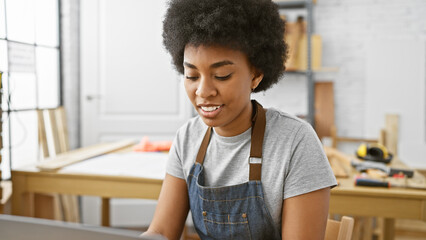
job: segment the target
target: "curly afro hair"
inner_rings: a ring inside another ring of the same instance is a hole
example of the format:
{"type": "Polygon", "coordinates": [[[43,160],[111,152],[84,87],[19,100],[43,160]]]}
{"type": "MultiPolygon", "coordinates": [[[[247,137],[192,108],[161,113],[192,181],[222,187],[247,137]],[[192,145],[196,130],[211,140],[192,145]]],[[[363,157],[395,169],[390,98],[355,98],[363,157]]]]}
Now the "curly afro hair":
{"type": "Polygon", "coordinates": [[[287,57],[287,46],[283,39],[284,29],[284,21],[279,17],[278,8],[271,0],[171,0],[163,23],[163,43],[172,56],[173,62],[178,72],[184,74],[183,62],[185,45],[190,44],[197,46],[202,45],[218,45],[241,51],[247,55],[249,61],[253,66],[264,74],[264,78],[254,92],[264,91],[269,88],[279,80],[285,69],[284,64],[287,57]]]}

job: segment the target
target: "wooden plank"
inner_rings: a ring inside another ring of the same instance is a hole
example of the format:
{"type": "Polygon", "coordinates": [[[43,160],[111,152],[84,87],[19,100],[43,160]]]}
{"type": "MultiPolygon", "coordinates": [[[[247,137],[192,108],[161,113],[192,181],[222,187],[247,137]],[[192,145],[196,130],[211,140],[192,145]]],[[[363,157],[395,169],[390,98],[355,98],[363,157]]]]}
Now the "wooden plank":
{"type": "Polygon", "coordinates": [[[398,147],[398,134],[399,116],[396,114],[386,114],[385,119],[385,128],[386,134],[385,145],[392,154],[397,155],[398,153],[397,149],[398,147]]]}
{"type": "MultiPolygon", "coordinates": [[[[297,65],[299,56],[298,54],[300,45],[299,46],[303,33],[303,20],[304,19],[300,18],[295,22],[286,22],[286,28],[285,32],[284,37],[288,46],[288,58],[285,64],[287,72],[288,71],[295,71],[300,69],[301,68],[297,65]]],[[[285,16],[281,16],[282,19],[285,20],[285,16]]]]}
{"type": "MultiPolygon", "coordinates": [[[[322,53],[322,40],[320,35],[313,34],[312,36],[311,34],[311,64],[312,70],[314,70],[321,69],[322,61],[321,63],[322,53]]],[[[308,61],[307,46],[307,34],[303,34],[301,38],[299,43],[298,56],[298,61],[297,65],[299,69],[297,70],[307,70],[308,61]]]]}
{"type": "Polygon", "coordinates": [[[337,129],[335,125],[332,125],[330,128],[330,135],[332,142],[331,147],[334,149],[338,148],[337,147],[338,142],[337,141],[337,129]]]}
{"type": "Polygon", "coordinates": [[[342,165],[339,160],[336,157],[332,156],[334,157],[329,157],[330,164],[333,172],[335,176],[335,177],[342,178],[347,178],[349,176],[346,170],[342,165]]]}
{"type": "Polygon", "coordinates": [[[74,150],[64,153],[59,154],[55,157],[47,159],[47,160],[36,165],[39,169],[49,171],[54,171],[66,166],[94,157],[108,153],[135,144],[134,140],[124,140],[119,142],[107,143],[103,143],[87,147],[74,150]]]}
{"type": "Polygon", "coordinates": [[[378,141],[378,143],[384,145],[382,146],[386,146],[386,131],[385,129],[381,129],[378,141]]]}
{"type": "Polygon", "coordinates": [[[320,140],[325,136],[330,136],[330,130],[334,124],[334,93],[333,82],[315,82],[315,118],[314,116],[315,123],[315,130],[320,140]]]}
{"type": "Polygon", "coordinates": [[[57,110],[53,109],[50,109],[46,111],[48,111],[50,122],[50,129],[47,129],[47,131],[51,132],[51,135],[53,140],[53,144],[52,148],[55,150],[53,152],[57,154],[61,152],[60,150],[60,146],[59,139],[58,129],[55,111],[57,110]]]}
{"type": "Polygon", "coordinates": [[[339,161],[340,161],[343,166],[350,167],[351,165],[351,157],[341,152],[334,148],[326,147],[325,145],[324,149],[325,153],[326,153],[327,157],[331,158],[335,158],[339,161]]]}
{"type": "Polygon", "coordinates": [[[69,150],[69,145],[68,132],[66,119],[66,115],[64,107],[60,106],[62,107],[59,107],[55,110],[56,118],[55,117],[57,127],[58,139],[60,150],[60,154],[69,150]]]}
{"type": "Polygon", "coordinates": [[[41,157],[46,158],[49,156],[47,139],[46,134],[45,123],[44,119],[43,110],[37,110],[38,128],[38,137],[41,155],[41,157]]]}

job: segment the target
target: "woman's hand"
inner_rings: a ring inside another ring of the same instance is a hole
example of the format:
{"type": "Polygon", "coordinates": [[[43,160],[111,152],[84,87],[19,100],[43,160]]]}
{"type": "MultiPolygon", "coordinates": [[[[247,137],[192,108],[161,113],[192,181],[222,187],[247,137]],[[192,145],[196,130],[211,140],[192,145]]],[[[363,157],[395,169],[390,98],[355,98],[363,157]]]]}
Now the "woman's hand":
{"type": "Polygon", "coordinates": [[[318,240],[324,239],[325,231],[327,222],[329,205],[330,192],[330,188],[328,187],[319,190],[293,197],[284,200],[282,214],[282,239],[303,240],[307,239],[318,240]]]}
{"type": "Polygon", "coordinates": [[[145,232],[140,236],[140,239],[153,240],[167,240],[167,238],[159,234],[156,234],[145,232]]]}
{"type": "Polygon", "coordinates": [[[153,220],[144,236],[149,236],[149,234],[159,234],[166,237],[170,240],[180,239],[185,222],[189,209],[189,204],[187,186],[185,180],[166,174],[162,187],[153,220]]]}

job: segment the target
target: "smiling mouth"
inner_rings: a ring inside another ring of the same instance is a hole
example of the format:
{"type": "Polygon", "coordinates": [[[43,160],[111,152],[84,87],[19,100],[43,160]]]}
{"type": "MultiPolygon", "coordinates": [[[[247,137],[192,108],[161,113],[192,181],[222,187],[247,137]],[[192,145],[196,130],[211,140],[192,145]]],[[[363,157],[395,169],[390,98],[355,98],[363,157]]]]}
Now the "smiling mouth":
{"type": "Polygon", "coordinates": [[[222,106],[203,106],[199,107],[204,111],[207,112],[212,112],[220,108],[222,106]]]}
{"type": "Polygon", "coordinates": [[[220,113],[221,112],[224,105],[218,105],[216,106],[199,106],[199,113],[202,117],[212,119],[217,117],[220,113]]]}

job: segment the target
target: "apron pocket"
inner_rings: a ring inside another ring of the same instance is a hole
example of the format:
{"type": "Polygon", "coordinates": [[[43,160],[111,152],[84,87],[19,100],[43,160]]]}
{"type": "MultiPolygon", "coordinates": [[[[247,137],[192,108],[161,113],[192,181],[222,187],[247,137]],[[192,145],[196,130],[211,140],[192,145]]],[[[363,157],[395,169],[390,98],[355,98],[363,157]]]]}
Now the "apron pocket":
{"type": "Polygon", "coordinates": [[[203,214],[204,223],[208,234],[211,237],[219,239],[251,239],[251,236],[248,221],[249,216],[245,213],[233,214],[216,214],[204,211],[203,214]]]}

